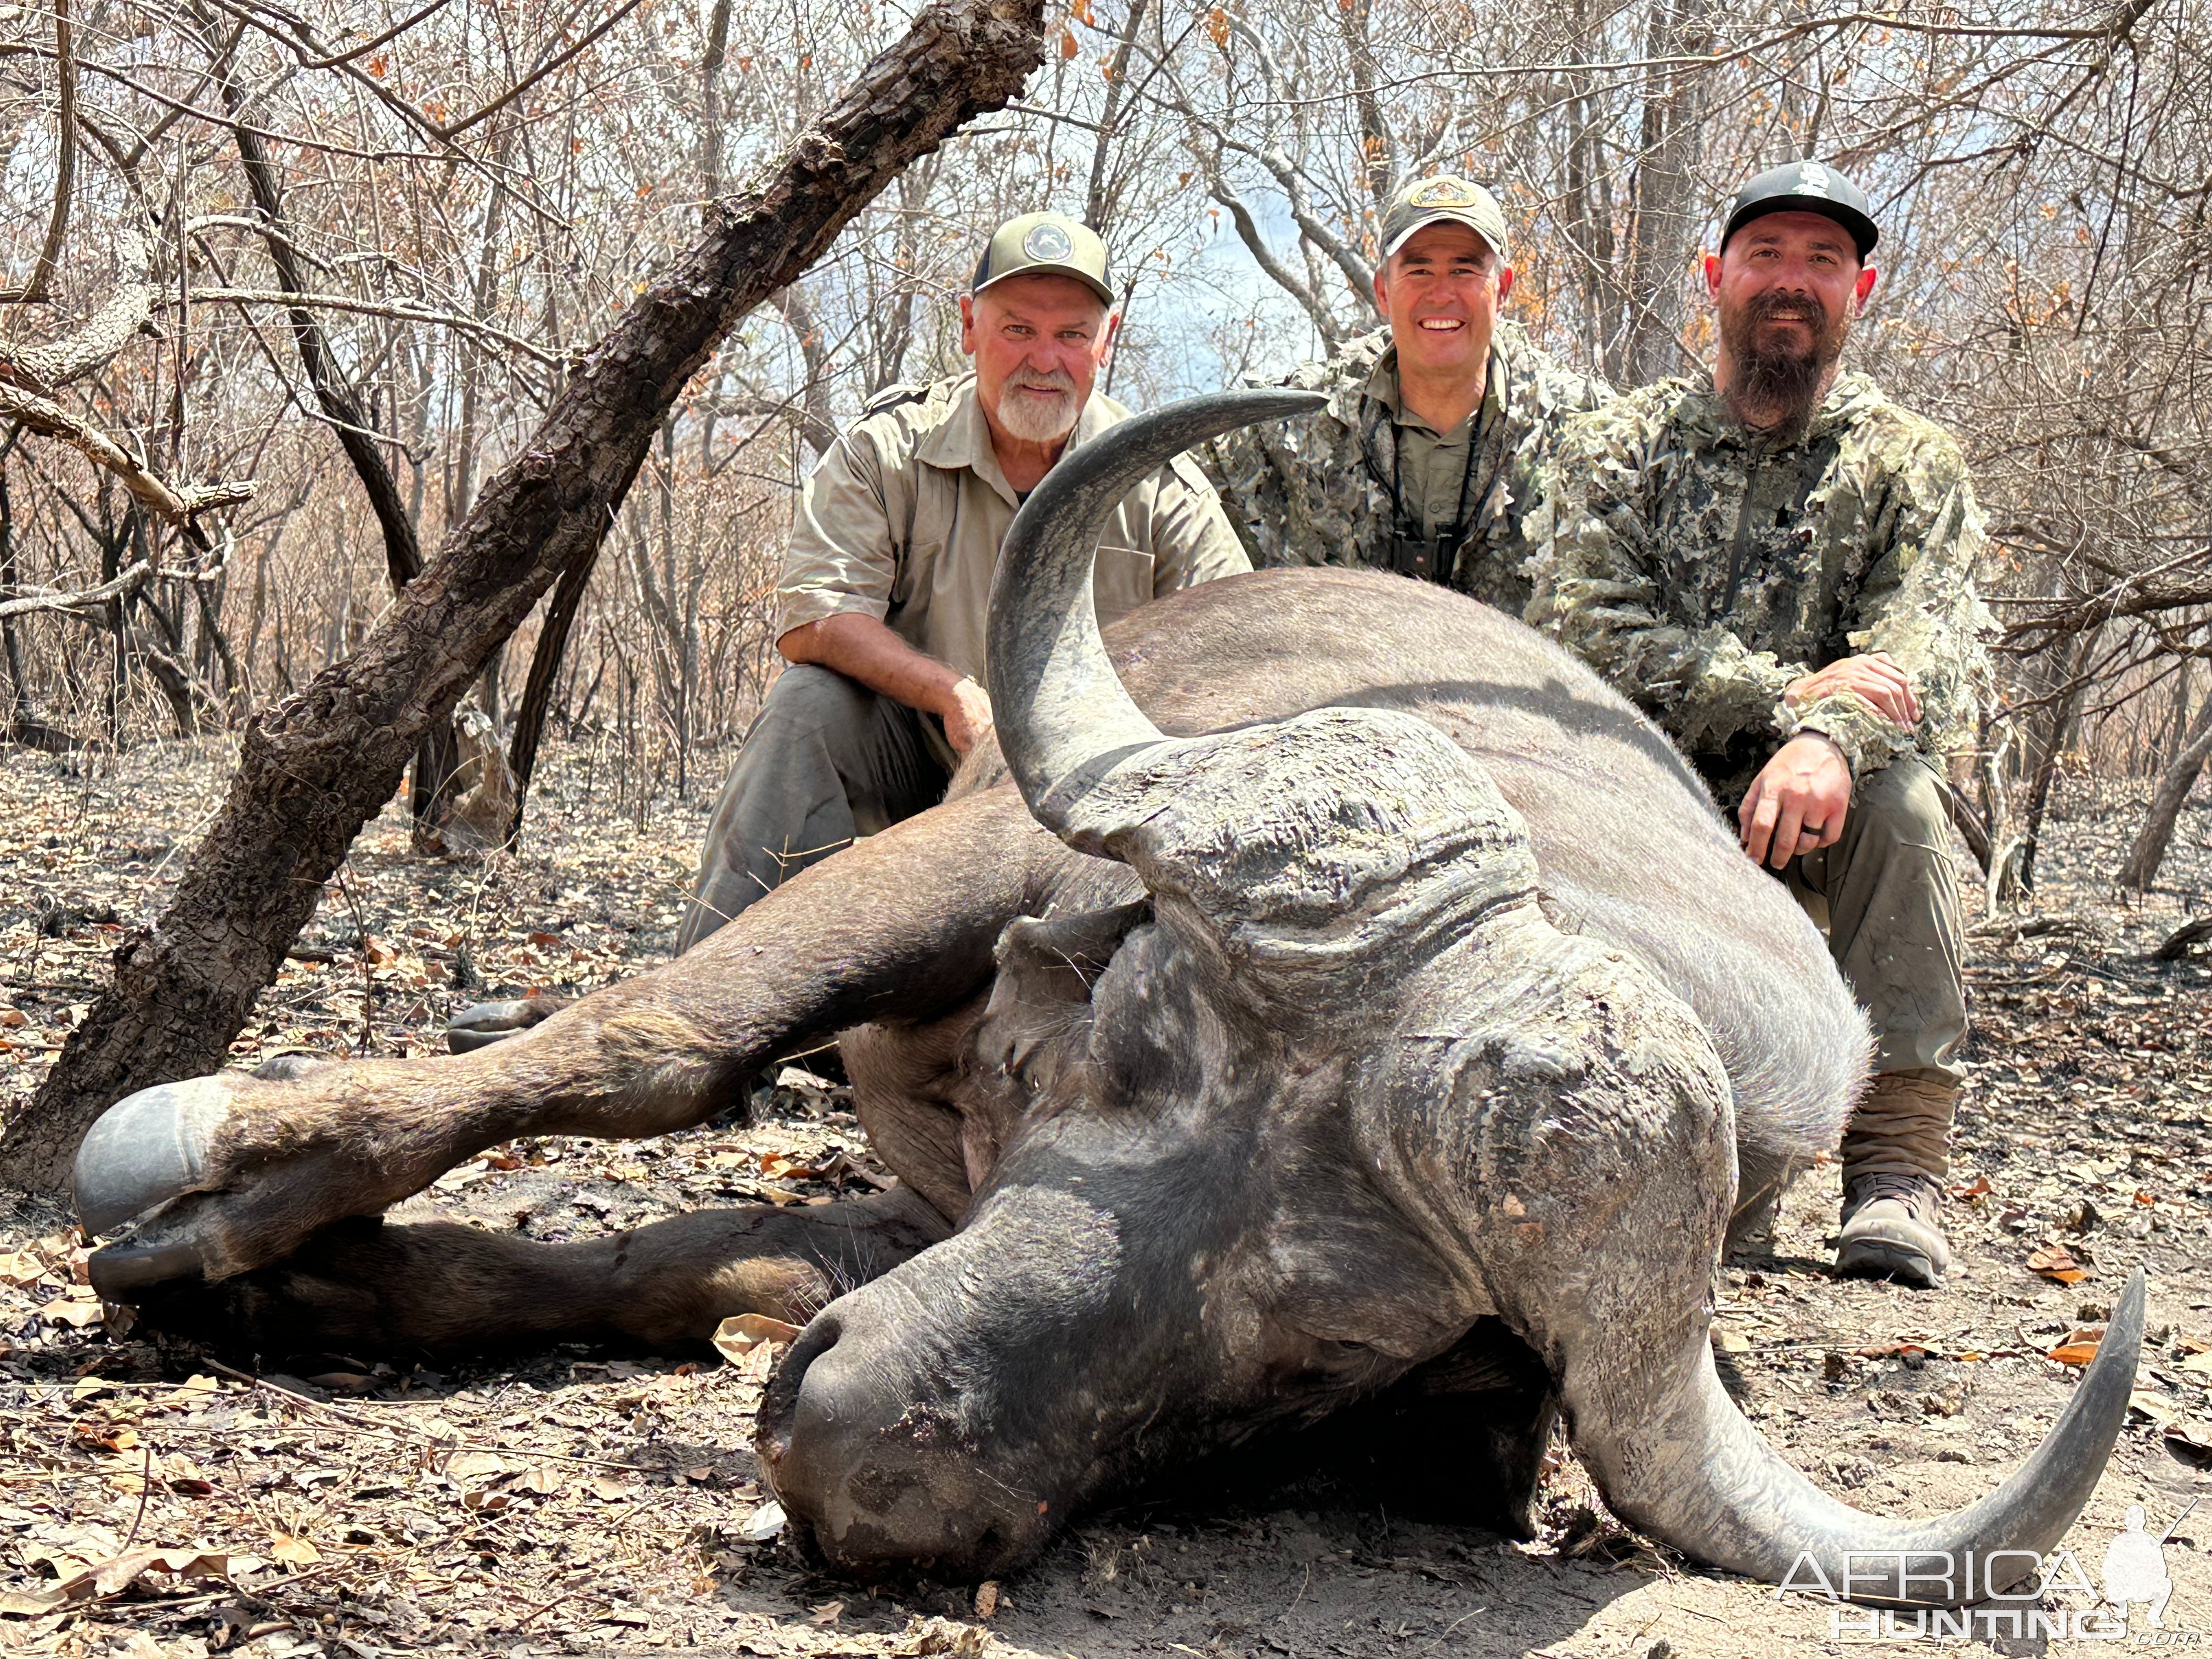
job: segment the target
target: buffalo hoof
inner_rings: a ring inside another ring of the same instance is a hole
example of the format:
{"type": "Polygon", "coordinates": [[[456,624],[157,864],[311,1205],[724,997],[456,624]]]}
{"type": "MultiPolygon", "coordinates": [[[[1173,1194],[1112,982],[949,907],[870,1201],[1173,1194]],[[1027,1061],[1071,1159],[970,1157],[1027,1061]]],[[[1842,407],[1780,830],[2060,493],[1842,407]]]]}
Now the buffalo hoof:
{"type": "MultiPolygon", "coordinates": [[[[112,1107],[96,1121],[80,1146],[75,1166],[74,1188],[78,1218],[87,1234],[106,1235],[204,1187],[212,1136],[228,1113],[231,1091],[219,1077],[204,1077],[141,1090],[112,1107]]],[[[104,1297],[120,1301],[144,1285],[199,1274],[205,1265],[197,1247],[183,1237],[164,1237],[156,1219],[131,1242],[96,1252],[90,1261],[93,1281],[104,1297]]]]}
{"type": "Polygon", "coordinates": [[[230,1091],[218,1077],[204,1077],[139,1091],[113,1106],[95,1122],[81,1144],[75,1167],[75,1195],[80,1220],[88,1233],[106,1234],[160,1204],[200,1188],[211,1134],[228,1112],[230,1091]]]}
{"type": "Polygon", "coordinates": [[[471,1005],[449,1018],[447,1034],[449,1052],[457,1054],[465,1054],[505,1040],[538,1024],[565,1005],[568,998],[535,997],[516,1000],[489,1001],[471,1005]]]}

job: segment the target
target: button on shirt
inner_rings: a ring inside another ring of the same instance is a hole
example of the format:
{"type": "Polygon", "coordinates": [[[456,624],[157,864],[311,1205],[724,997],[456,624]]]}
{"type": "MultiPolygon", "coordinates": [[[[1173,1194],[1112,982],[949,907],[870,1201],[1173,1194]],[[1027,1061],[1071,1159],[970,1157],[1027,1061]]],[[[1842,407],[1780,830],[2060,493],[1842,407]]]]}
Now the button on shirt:
{"type": "MultiPolygon", "coordinates": [[[[887,623],[908,645],[980,681],[983,678],[989,590],[1000,546],[1020,502],[1000,467],[970,373],[924,387],[895,388],[871,401],[867,412],[826,453],[801,491],[780,591],[779,634],[841,613],[868,614],[887,623]]],[[[1100,623],[1109,622],[1159,594],[1251,568],[1211,488],[1194,463],[1180,456],[1133,489],[1116,507],[1097,547],[1094,599],[1100,623]]],[[[1130,416],[1128,409],[1096,392],[1087,400],[1068,447],[1079,447],[1130,416]]]]}

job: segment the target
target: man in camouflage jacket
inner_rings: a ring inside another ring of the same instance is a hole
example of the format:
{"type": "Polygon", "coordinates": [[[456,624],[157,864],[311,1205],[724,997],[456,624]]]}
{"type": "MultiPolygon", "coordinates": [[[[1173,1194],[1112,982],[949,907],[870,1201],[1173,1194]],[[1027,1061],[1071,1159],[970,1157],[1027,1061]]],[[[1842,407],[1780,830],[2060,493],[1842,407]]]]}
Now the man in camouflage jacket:
{"type": "Polygon", "coordinates": [[[1297,421],[1243,428],[1212,445],[1206,463],[1254,565],[1362,564],[1451,585],[1518,617],[1529,597],[1523,520],[1561,424],[1571,415],[1596,407],[1610,392],[1603,382],[1563,368],[1496,313],[1512,286],[1503,213],[1487,190],[1449,174],[1409,185],[1386,211],[1376,296],[1389,324],[1294,374],[1285,384],[1328,394],[1328,408],[1297,421]]]}
{"type": "Polygon", "coordinates": [[[1876,237],[1862,195],[1834,171],[1808,161],[1761,174],[1739,195],[1706,276],[1719,309],[1720,347],[1712,374],[1649,386],[1572,424],[1535,534],[1545,538],[1530,620],[1547,628],[1661,723],[1736,817],[1747,853],[1776,868],[1830,936],[1834,958],[1871,1018],[1877,1075],[1845,1132],[1841,1269],[1934,1285],[1948,1263],[1939,1208],[1966,1024],[1959,910],[1951,866],[1944,757],[1972,739],[1988,666],[1972,574],[1984,535],[1960,451],[1944,430],[1891,403],[1865,374],[1837,372],[1841,345],[1876,273],[1863,262],[1876,237]]]}

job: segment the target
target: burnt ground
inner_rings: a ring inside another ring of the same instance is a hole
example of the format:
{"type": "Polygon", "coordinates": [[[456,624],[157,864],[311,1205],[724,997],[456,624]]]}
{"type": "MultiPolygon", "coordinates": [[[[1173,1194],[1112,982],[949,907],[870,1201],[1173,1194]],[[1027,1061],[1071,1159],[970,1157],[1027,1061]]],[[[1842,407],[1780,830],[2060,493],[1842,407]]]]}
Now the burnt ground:
{"type": "MultiPolygon", "coordinates": [[[[128,1655],[477,1653],[857,1655],[1734,1656],[1841,1651],[1824,1607],[1704,1571],[1620,1528],[1568,1459],[1549,1481],[1544,1538],[1530,1546],[1303,1492],[1270,1500],[1194,1491],[1086,1517],[1036,1566],[1000,1585],[856,1583],[817,1571],[773,1536],[749,1440],[770,1350],[684,1363],[566,1346],[506,1363],[394,1369],[374,1354],[310,1357],[255,1380],[102,1322],[60,1211],[0,1200],[0,1651],[128,1655]]],[[[2160,1532],[2212,1482],[2212,960],[2154,962],[2146,953],[2212,901],[2212,800],[2185,814],[2162,892],[2122,909],[2106,887],[2143,791],[2066,785],[2034,906],[1976,933],[1977,1035],[1954,1168],[1954,1279],[1937,1295],[1829,1279],[1836,1176],[1818,1170],[1789,1195],[1771,1254],[1726,1269],[1717,1342],[1761,1431],[1820,1485],[1863,1509],[1930,1514],[1982,1495],[2033,1447],[2079,1374],[2051,1352],[2086,1349],[2130,1267],[2148,1267],[2154,1290],[2136,1414],[2071,1545],[2092,1579],[2130,1503],[2160,1532]]],[[[243,1064],[283,1048],[416,1053],[434,1046],[442,1013],[479,992],[593,986],[665,957],[708,801],[656,801],[641,821],[617,813],[595,757],[575,749],[550,756],[520,854],[416,860],[396,811],[373,825],[234,1056],[243,1064]]],[[[21,750],[0,750],[0,1099],[24,1099],[99,987],[121,930],[153,915],[223,784],[222,753],[174,748],[136,750],[96,777],[21,750]]],[[[520,1142],[451,1174],[424,1200],[483,1225],[559,1239],[715,1203],[823,1201],[874,1171],[836,1091],[782,1088],[759,1123],[640,1143],[520,1142]]],[[[2212,1633],[2212,1503],[2184,1519],[2165,1552],[2176,1586],[2167,1626],[2212,1633]]]]}

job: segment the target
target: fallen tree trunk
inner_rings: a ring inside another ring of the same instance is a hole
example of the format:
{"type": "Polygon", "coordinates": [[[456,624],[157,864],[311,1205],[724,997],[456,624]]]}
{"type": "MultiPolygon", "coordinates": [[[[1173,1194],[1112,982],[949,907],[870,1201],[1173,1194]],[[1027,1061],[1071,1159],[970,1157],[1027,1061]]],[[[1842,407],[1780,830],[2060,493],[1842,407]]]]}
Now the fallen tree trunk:
{"type": "Polygon", "coordinates": [[[361,828],[392,796],[422,735],[449,716],[477,675],[562,572],[592,553],[684,386],[744,313],[818,260],[842,226],[911,162],[977,113],[1004,106],[1042,58],[1042,0],[938,0],[807,130],[759,190],[710,205],[706,229],[584,358],[538,428],[356,652],[250,721],[224,807],[191,857],[167,911],[117,951],[115,982],[70,1040],[42,1090],[0,1133],[0,1180],[40,1190],[63,1188],[82,1133],[106,1106],[137,1088],[216,1070],[361,828]]]}

